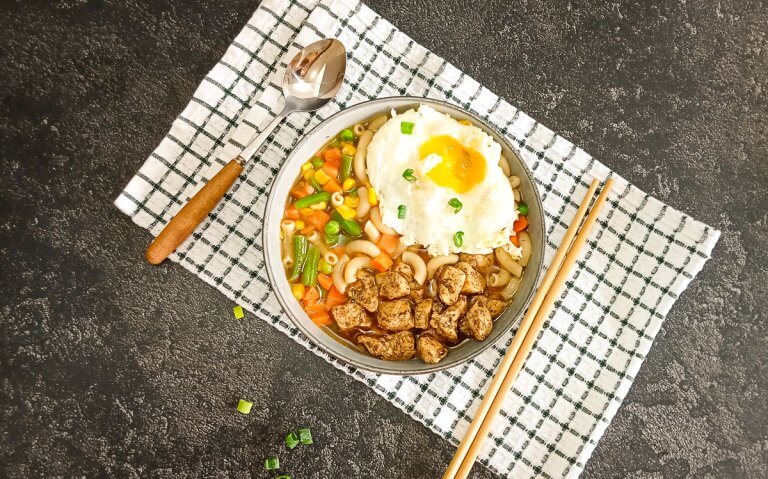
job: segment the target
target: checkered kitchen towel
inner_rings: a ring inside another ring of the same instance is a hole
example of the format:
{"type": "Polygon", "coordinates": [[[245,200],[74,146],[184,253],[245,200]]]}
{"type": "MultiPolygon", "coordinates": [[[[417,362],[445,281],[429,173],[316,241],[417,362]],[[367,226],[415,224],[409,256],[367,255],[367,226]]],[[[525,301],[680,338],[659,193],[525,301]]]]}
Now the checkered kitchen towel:
{"type": "Polygon", "coordinates": [[[649,197],[563,138],[561,138],[415,42],[356,0],[306,0],[302,2],[265,1],[205,79],[169,132],[116,201],[116,205],[142,227],[157,235],[174,213],[269,120],[280,104],[280,79],[287,60],[300,47],[326,36],[338,37],[346,46],[350,55],[346,82],[335,100],[316,113],[291,115],[272,135],[265,148],[207,220],[171,258],[346,373],[363,382],[417,420],[456,445],[462,437],[513,334],[471,362],[441,373],[415,377],[381,376],[342,365],[313,347],[290,323],[269,289],[259,237],[268,189],[280,165],[293,146],[310,128],[340,109],[368,99],[405,94],[438,98],[455,103],[486,119],[511,140],[533,172],[543,197],[548,228],[546,262],[550,261],[591,180],[611,176],[617,181],[586,250],[503,408],[480,455],[481,462],[497,472],[514,477],[577,477],[630,387],[669,309],[710,256],[719,232],[649,197]]]}

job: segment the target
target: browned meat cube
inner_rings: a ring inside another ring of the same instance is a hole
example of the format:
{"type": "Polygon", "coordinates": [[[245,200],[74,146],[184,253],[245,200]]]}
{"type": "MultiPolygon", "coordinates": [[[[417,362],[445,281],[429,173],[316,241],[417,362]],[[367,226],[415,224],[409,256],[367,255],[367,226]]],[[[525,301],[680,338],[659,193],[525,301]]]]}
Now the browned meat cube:
{"type": "Polygon", "coordinates": [[[451,305],[456,302],[466,279],[466,274],[461,270],[451,265],[443,267],[437,279],[438,287],[438,295],[441,301],[447,305],[451,305]]]}
{"type": "Polygon", "coordinates": [[[448,353],[448,349],[440,342],[435,333],[428,331],[420,335],[417,341],[417,356],[426,363],[435,364],[444,358],[448,353]]]}
{"type": "Polygon", "coordinates": [[[490,266],[493,262],[493,258],[492,254],[475,254],[459,253],[459,261],[468,263],[474,268],[486,268],[490,266]]]}
{"type": "Polygon", "coordinates": [[[464,284],[461,290],[461,294],[474,294],[481,293],[484,291],[486,284],[485,278],[474,268],[468,262],[459,262],[454,266],[464,272],[466,276],[464,284]]]}
{"type": "Polygon", "coordinates": [[[383,329],[390,331],[404,331],[414,327],[414,321],[409,301],[405,299],[401,299],[393,301],[381,301],[379,305],[378,318],[378,325],[383,329]]]}
{"type": "Polygon", "coordinates": [[[361,335],[357,337],[357,341],[364,346],[371,355],[386,360],[397,361],[411,359],[415,353],[415,342],[413,333],[409,331],[403,331],[398,333],[383,335],[361,335]]]}
{"type": "Polygon", "coordinates": [[[441,312],[434,310],[431,317],[430,323],[430,327],[434,329],[438,336],[443,340],[454,344],[458,339],[457,325],[460,317],[467,309],[467,301],[465,296],[459,296],[454,304],[446,308],[441,312]]]}
{"type": "Polygon", "coordinates": [[[376,281],[379,286],[379,294],[386,299],[397,299],[409,295],[410,291],[410,288],[406,279],[401,275],[395,272],[387,272],[376,274],[376,281]]]}
{"type": "Polygon", "coordinates": [[[460,321],[459,324],[459,330],[463,333],[477,340],[482,341],[489,335],[493,327],[493,323],[491,315],[485,306],[482,301],[475,301],[460,321]]]}
{"type": "Polygon", "coordinates": [[[414,281],[409,282],[410,292],[408,297],[415,303],[421,301],[424,296],[425,292],[425,287],[421,285],[414,281]]]}
{"type": "Polygon", "coordinates": [[[433,301],[432,299],[425,299],[417,303],[415,310],[414,317],[414,327],[421,329],[428,329],[429,323],[430,315],[432,311],[433,301]]]}
{"type": "Polygon", "coordinates": [[[486,307],[490,314],[492,318],[494,318],[501,314],[507,306],[506,302],[496,299],[491,298],[484,296],[478,296],[474,298],[473,302],[479,302],[486,307]]]}
{"type": "Polygon", "coordinates": [[[375,312],[378,308],[379,301],[378,298],[378,289],[376,283],[372,274],[366,271],[360,270],[357,275],[358,279],[347,287],[347,293],[349,297],[359,304],[365,309],[370,312],[375,312]]]}
{"type": "Polygon", "coordinates": [[[368,328],[372,326],[372,322],[361,306],[353,302],[349,302],[345,304],[333,307],[331,310],[333,317],[341,330],[349,330],[355,328],[368,328]]]}
{"type": "Polygon", "coordinates": [[[399,262],[393,267],[392,271],[400,274],[409,282],[413,281],[414,277],[414,273],[413,268],[408,264],[403,262],[399,262]]]}

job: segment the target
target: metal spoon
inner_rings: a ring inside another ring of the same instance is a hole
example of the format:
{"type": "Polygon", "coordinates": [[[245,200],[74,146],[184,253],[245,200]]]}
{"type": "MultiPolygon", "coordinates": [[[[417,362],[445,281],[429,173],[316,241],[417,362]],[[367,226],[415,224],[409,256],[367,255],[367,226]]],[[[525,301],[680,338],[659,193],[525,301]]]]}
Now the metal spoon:
{"type": "Polygon", "coordinates": [[[243,170],[245,165],[259,149],[276,126],[289,114],[296,111],[313,111],[323,106],[334,97],[342,85],[346,67],[346,51],[342,43],[335,39],[324,39],[311,44],[299,52],[291,61],[286,69],[282,85],[285,102],[282,110],[263,131],[250,142],[239,155],[222,168],[170,221],[147,249],[146,258],[149,263],[158,264],[165,260],[195,229],[222,198],[243,170]]]}

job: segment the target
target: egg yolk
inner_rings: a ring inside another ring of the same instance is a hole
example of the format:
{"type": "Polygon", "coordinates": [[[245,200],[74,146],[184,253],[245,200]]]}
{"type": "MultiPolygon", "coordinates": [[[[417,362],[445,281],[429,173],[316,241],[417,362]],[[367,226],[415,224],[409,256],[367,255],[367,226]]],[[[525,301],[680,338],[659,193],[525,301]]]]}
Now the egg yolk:
{"type": "Polygon", "coordinates": [[[447,135],[432,137],[419,148],[420,159],[423,160],[431,155],[438,155],[442,160],[428,172],[427,176],[439,186],[449,188],[459,193],[464,193],[483,181],[486,170],[486,164],[482,155],[471,149],[466,148],[455,139],[447,135]]]}

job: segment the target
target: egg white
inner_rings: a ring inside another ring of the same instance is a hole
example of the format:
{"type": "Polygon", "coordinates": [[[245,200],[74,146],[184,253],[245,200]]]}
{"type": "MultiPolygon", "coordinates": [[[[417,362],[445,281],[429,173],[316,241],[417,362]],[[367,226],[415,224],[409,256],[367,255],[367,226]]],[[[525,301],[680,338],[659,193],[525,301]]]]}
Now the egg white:
{"type": "Polygon", "coordinates": [[[393,117],[376,132],[367,148],[367,175],[378,196],[382,221],[401,235],[401,242],[406,245],[420,244],[426,247],[431,256],[462,252],[479,254],[491,252],[493,248],[503,246],[518,249],[509,243],[512,225],[517,217],[512,187],[498,164],[501,156],[501,147],[492,137],[476,126],[464,124],[426,105],[422,105],[416,110],[412,109],[393,117]],[[439,185],[426,175],[442,159],[434,154],[420,160],[419,147],[432,138],[445,135],[450,136],[463,146],[480,154],[486,162],[485,175],[481,182],[463,193],[439,185]],[[414,122],[413,132],[409,135],[401,132],[401,122],[414,122]],[[457,214],[448,202],[456,197],[463,205],[457,214]],[[413,169],[416,182],[410,182],[403,178],[403,171],[413,169]],[[462,246],[455,246],[454,234],[460,231],[464,232],[462,246]],[[399,205],[405,206],[405,219],[398,218],[399,205]]]}

